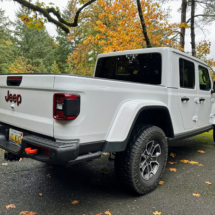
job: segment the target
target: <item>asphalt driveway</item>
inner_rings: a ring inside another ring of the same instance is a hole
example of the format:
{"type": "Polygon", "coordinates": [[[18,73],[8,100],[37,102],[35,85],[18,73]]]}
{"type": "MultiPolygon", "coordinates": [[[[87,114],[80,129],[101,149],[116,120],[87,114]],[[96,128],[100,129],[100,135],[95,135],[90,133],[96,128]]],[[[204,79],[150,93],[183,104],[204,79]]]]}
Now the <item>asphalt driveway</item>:
{"type": "Polygon", "coordinates": [[[168,161],[173,162],[173,164],[168,163],[162,181],[164,181],[164,185],[159,185],[157,189],[149,194],[139,197],[130,195],[120,188],[116,181],[114,173],[114,165],[113,161],[108,161],[108,156],[103,155],[101,159],[95,160],[91,162],[79,164],[69,167],[54,167],[29,159],[25,159],[19,162],[6,162],[3,158],[4,151],[0,151],[0,214],[18,215],[22,211],[29,211],[35,212],[39,215],[86,215],[105,214],[108,210],[110,215],[152,215],[156,211],[161,212],[161,215],[171,215],[175,214],[180,215],[215,215],[215,145],[212,139],[212,134],[205,133],[203,135],[177,142],[169,146],[169,154],[176,154],[176,157],[169,156],[168,161]],[[13,203],[17,208],[10,209],[6,209],[5,206],[13,203]],[[190,163],[184,163],[179,161],[188,159],[190,163]],[[170,171],[170,168],[175,168],[176,172],[170,171]],[[193,196],[193,194],[200,194],[200,197],[193,196]],[[192,164],[191,160],[199,163],[197,164],[192,164]],[[79,202],[76,204],[71,204],[75,200],[79,202]],[[8,165],[1,166],[2,163],[8,163],[8,165]],[[197,152],[199,149],[206,153],[197,152]],[[50,178],[45,177],[50,173],[50,178]],[[205,183],[207,180],[211,185],[205,183]],[[38,195],[42,192],[42,196],[38,195]]]}

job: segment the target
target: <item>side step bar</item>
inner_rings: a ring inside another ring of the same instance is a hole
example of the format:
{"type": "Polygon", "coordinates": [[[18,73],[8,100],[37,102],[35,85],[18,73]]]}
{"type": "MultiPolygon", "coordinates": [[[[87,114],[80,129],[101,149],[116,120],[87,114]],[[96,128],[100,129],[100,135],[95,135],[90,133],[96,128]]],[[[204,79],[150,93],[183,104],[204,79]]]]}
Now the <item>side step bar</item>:
{"type": "Polygon", "coordinates": [[[72,160],[66,163],[65,165],[71,165],[82,162],[88,161],[102,157],[101,156],[101,152],[97,152],[93,153],[85,155],[79,156],[74,160],[72,160]]]}

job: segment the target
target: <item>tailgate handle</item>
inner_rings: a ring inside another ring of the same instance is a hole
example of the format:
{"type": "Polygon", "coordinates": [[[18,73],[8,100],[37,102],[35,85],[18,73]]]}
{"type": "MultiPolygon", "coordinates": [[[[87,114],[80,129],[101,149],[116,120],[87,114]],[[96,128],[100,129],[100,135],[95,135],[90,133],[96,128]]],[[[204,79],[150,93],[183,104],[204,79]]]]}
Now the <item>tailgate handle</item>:
{"type": "Polygon", "coordinates": [[[38,151],[38,149],[32,149],[31,147],[29,148],[25,148],[25,152],[31,154],[37,153],[38,151]]]}
{"type": "Polygon", "coordinates": [[[20,86],[20,85],[22,81],[22,76],[8,76],[7,79],[7,86],[20,86]]]}

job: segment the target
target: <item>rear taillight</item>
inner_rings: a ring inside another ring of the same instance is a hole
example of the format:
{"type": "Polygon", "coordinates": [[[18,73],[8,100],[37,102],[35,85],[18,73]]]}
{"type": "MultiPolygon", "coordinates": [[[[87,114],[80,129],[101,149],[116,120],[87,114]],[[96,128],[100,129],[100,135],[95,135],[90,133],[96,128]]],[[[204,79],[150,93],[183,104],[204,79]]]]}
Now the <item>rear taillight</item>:
{"type": "Polygon", "coordinates": [[[54,94],[53,103],[53,118],[59,120],[72,120],[76,119],[80,112],[80,97],[79,95],[67,94],[54,94]]]}

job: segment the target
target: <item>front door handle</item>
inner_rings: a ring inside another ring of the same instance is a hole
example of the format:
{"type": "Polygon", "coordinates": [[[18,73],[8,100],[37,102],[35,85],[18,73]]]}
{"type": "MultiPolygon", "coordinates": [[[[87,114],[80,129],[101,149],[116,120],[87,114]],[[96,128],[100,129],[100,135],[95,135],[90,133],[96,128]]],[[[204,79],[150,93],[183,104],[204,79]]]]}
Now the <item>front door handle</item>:
{"type": "Polygon", "coordinates": [[[205,99],[203,98],[201,98],[199,99],[200,103],[205,101],[205,99]]]}
{"type": "Polygon", "coordinates": [[[188,99],[190,98],[185,97],[181,98],[182,103],[183,102],[186,102],[190,100],[188,99]]]}

